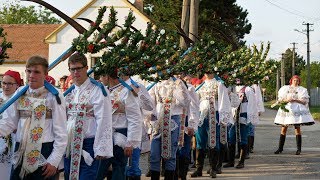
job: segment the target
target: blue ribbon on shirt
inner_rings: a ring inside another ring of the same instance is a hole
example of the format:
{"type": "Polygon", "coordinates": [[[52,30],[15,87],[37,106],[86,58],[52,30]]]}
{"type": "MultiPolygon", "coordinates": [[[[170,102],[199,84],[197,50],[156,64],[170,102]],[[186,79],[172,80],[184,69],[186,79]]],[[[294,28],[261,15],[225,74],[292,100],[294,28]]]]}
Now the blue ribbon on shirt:
{"type": "Polygon", "coordinates": [[[137,88],[139,88],[140,87],[137,82],[135,82],[130,76],[130,81],[132,85],[133,85],[137,88]]]}
{"type": "MultiPolygon", "coordinates": [[[[0,109],[0,114],[1,114],[17,100],[23,95],[26,93],[29,87],[29,85],[26,85],[18,92],[7,101],[0,109]]],[[[51,93],[55,96],[58,103],[59,104],[61,104],[61,99],[60,99],[58,90],[55,87],[45,80],[44,83],[45,88],[51,93]]]]}
{"type": "MultiPolygon", "coordinates": [[[[106,97],[108,95],[103,84],[102,83],[97,81],[94,79],[90,77],[89,78],[91,83],[97,86],[101,89],[104,96],[106,97]]],[[[65,96],[70,93],[74,88],[75,90],[75,85],[73,85],[67,89],[63,94],[65,96]]]]}

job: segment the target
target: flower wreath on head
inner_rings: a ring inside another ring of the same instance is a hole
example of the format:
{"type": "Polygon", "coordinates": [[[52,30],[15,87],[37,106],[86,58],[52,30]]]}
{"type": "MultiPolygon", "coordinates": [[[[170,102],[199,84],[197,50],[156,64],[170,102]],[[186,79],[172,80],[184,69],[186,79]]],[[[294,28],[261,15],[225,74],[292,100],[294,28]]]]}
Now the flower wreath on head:
{"type": "Polygon", "coordinates": [[[7,53],[6,54],[6,50],[9,48],[12,48],[12,44],[11,42],[7,42],[6,37],[6,35],[8,34],[4,33],[4,29],[1,26],[0,29],[0,39],[2,39],[0,46],[0,65],[6,60],[4,59],[8,59],[9,57],[7,53]]]}

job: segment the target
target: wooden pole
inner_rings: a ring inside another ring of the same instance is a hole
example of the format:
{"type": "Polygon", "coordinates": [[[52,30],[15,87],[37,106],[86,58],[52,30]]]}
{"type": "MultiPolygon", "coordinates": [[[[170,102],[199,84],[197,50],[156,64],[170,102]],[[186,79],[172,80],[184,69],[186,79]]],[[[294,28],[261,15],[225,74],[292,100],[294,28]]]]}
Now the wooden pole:
{"type": "MultiPolygon", "coordinates": [[[[190,0],[183,0],[182,15],[181,23],[181,27],[187,36],[188,36],[189,32],[189,27],[190,11],[190,0]]],[[[185,48],[187,47],[185,42],[183,38],[181,36],[180,41],[180,46],[181,48],[185,48]]]]}
{"type": "Polygon", "coordinates": [[[191,0],[190,5],[190,17],[189,32],[189,38],[195,42],[196,40],[196,36],[198,36],[198,22],[199,10],[199,6],[200,0],[191,0]]]}

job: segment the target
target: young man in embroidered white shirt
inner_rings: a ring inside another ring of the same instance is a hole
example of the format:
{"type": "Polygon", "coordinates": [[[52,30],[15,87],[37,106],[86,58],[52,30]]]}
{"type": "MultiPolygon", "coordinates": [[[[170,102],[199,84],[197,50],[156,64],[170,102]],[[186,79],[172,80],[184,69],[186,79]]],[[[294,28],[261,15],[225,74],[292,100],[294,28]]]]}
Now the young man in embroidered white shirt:
{"type": "Polygon", "coordinates": [[[151,89],[150,94],[156,106],[156,110],[155,114],[157,117],[157,121],[154,122],[153,127],[153,138],[151,144],[150,167],[151,179],[155,180],[160,178],[160,163],[162,157],[165,161],[165,179],[173,179],[176,167],[176,155],[178,148],[178,143],[181,117],[183,113],[184,109],[188,109],[190,102],[190,96],[188,92],[187,88],[183,82],[179,79],[173,78],[168,79],[160,82],[151,89]]]}
{"type": "Polygon", "coordinates": [[[68,62],[69,70],[74,81],[74,86],[71,87],[72,91],[66,95],[67,116],[68,118],[67,124],[68,128],[68,143],[64,165],[65,170],[64,174],[66,179],[89,179],[96,178],[100,162],[99,161],[113,156],[112,143],[112,131],[111,102],[109,94],[102,84],[87,76],[87,72],[88,68],[87,64],[87,60],[85,56],[76,52],[69,58],[68,62]]]}
{"type": "Polygon", "coordinates": [[[210,73],[205,73],[205,80],[197,92],[199,94],[200,102],[199,109],[200,107],[200,117],[198,130],[196,133],[197,154],[196,155],[196,171],[191,174],[191,177],[198,177],[202,176],[202,172],[204,163],[205,154],[205,150],[209,145],[209,162],[211,167],[210,174],[211,178],[216,178],[216,174],[221,170],[218,167],[220,152],[223,147],[227,142],[226,136],[227,134],[226,124],[231,120],[231,106],[229,98],[227,89],[222,82],[218,81],[214,78],[214,74],[210,73]]]}
{"type": "MultiPolygon", "coordinates": [[[[14,168],[11,179],[52,179],[56,172],[60,161],[65,151],[67,143],[66,119],[65,106],[65,102],[61,94],[54,95],[53,93],[56,89],[49,85],[45,86],[45,78],[48,72],[48,63],[46,59],[39,56],[33,56],[27,61],[26,68],[26,75],[29,87],[23,95],[3,113],[3,119],[0,123],[0,136],[5,136],[17,129],[16,140],[17,141],[15,149],[14,168]]],[[[21,93],[23,88],[19,88],[16,93],[21,93]]]]}
{"type": "Polygon", "coordinates": [[[139,99],[126,87],[121,84],[119,80],[116,71],[112,74],[107,74],[107,84],[109,88],[110,92],[110,96],[112,100],[112,127],[114,130],[113,136],[114,146],[113,144],[114,157],[110,159],[102,161],[98,174],[98,179],[103,179],[105,172],[109,167],[112,163],[112,179],[117,180],[126,180],[125,172],[125,168],[127,164],[128,157],[132,156],[133,149],[141,147],[142,125],[142,120],[139,102],[139,99]]]}

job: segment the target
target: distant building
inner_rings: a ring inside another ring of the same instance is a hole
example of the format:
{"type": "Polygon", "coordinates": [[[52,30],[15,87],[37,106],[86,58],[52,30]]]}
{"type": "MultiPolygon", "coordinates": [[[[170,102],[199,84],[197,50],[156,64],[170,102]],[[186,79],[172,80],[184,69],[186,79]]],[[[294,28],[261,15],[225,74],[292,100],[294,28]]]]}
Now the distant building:
{"type": "MultiPolygon", "coordinates": [[[[118,25],[123,25],[125,18],[131,9],[136,19],[133,26],[139,30],[145,31],[147,24],[150,20],[147,16],[142,13],[143,5],[143,0],[136,0],[134,5],[126,0],[92,0],[71,18],[73,19],[80,18],[86,18],[95,21],[98,14],[98,9],[103,6],[107,6],[107,11],[104,16],[102,24],[106,23],[108,19],[109,9],[112,5],[117,12],[118,25]]],[[[72,26],[67,23],[64,23],[52,32],[45,38],[45,42],[49,44],[49,62],[51,63],[59,57],[64,52],[71,46],[73,39],[77,37],[79,34],[72,26]]],[[[62,62],[48,73],[57,80],[64,75],[69,75],[67,60],[62,62]]],[[[95,62],[96,58],[101,56],[101,52],[96,54],[88,54],[87,57],[89,61],[88,66],[91,67],[95,62]]],[[[90,24],[81,20],[75,20],[81,24],[84,28],[89,29],[90,24]]]]}
{"type": "Polygon", "coordinates": [[[44,57],[48,58],[49,54],[49,45],[44,40],[51,32],[60,26],[56,24],[0,24],[0,25],[4,30],[5,33],[7,33],[7,41],[12,43],[13,48],[7,50],[8,55],[10,59],[6,59],[2,65],[0,65],[0,78],[2,81],[2,75],[9,69],[17,71],[21,74],[23,79],[25,80],[25,66],[26,60],[30,57],[34,55],[40,55],[44,57]]]}

